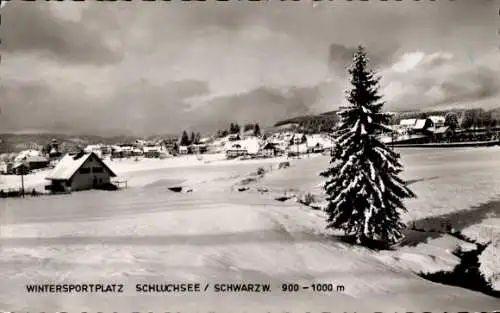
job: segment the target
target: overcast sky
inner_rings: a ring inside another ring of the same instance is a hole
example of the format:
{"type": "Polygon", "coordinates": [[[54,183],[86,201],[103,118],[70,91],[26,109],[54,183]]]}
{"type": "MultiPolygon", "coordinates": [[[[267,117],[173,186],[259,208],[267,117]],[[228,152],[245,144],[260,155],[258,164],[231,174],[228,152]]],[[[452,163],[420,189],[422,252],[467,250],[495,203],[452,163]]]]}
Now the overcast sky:
{"type": "Polygon", "coordinates": [[[177,133],[183,129],[210,130],[231,121],[271,124],[277,120],[301,114],[329,111],[342,105],[347,81],[345,67],[350,60],[352,48],[361,43],[365,45],[372,63],[382,77],[382,91],[389,110],[440,108],[452,106],[497,106],[500,81],[499,0],[369,2],[325,1],[314,7],[310,1],[286,2],[271,0],[267,2],[145,2],[139,1],[106,3],[91,1],[81,2],[28,2],[12,1],[2,8],[2,22],[0,30],[2,61],[0,68],[0,132],[34,130],[107,134],[125,133],[130,134],[177,133]]]}

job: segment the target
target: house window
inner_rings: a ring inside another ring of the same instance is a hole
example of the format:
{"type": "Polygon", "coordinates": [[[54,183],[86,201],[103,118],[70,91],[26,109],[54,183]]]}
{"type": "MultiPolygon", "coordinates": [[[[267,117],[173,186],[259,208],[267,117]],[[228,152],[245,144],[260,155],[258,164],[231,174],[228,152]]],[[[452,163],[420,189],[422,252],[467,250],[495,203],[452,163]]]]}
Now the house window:
{"type": "Polygon", "coordinates": [[[92,170],[93,173],[101,173],[105,170],[101,167],[93,167],[92,170]]]}
{"type": "Polygon", "coordinates": [[[90,173],[90,168],[80,168],[79,171],[80,174],[86,174],[90,173]]]}

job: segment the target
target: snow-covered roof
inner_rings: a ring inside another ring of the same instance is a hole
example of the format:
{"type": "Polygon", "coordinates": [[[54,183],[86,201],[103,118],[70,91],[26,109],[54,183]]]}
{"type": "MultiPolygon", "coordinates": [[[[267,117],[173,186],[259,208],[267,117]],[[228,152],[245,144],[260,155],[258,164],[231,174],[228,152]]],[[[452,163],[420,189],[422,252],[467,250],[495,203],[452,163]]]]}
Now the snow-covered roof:
{"type": "Polygon", "coordinates": [[[424,119],[418,119],[415,124],[414,129],[424,129],[425,127],[426,121],[428,120],[424,119]]]}
{"type": "Polygon", "coordinates": [[[28,165],[22,162],[17,162],[13,164],[13,168],[16,169],[22,167],[26,167],[24,168],[28,167],[28,165]]]}
{"type": "Polygon", "coordinates": [[[439,127],[434,130],[434,133],[437,134],[442,134],[446,133],[447,130],[448,132],[449,127],[447,126],[442,126],[444,127],[439,127]]]}
{"type": "Polygon", "coordinates": [[[112,149],[116,152],[118,152],[122,151],[122,148],[121,147],[116,145],[112,145],[111,148],[112,149]]]}
{"type": "Polygon", "coordinates": [[[256,154],[259,152],[261,144],[259,140],[255,137],[253,138],[247,138],[247,139],[230,142],[227,143],[225,147],[226,150],[241,149],[243,149],[247,151],[247,153],[252,154],[256,154]],[[239,148],[236,146],[239,145],[239,148]]]}
{"type": "Polygon", "coordinates": [[[144,153],[149,152],[153,152],[161,150],[161,147],[157,146],[147,146],[143,147],[143,149],[144,153]]]}
{"type": "Polygon", "coordinates": [[[313,147],[319,144],[321,146],[325,148],[329,148],[333,147],[333,141],[328,138],[318,135],[314,135],[310,136],[306,136],[306,142],[307,146],[312,147],[313,147]]]}
{"type": "Polygon", "coordinates": [[[415,119],[403,119],[401,120],[399,125],[402,126],[411,126],[415,125],[417,120],[415,119]]]}
{"type": "Polygon", "coordinates": [[[48,162],[48,159],[42,156],[38,155],[36,156],[28,156],[25,161],[25,162],[29,163],[34,162],[48,162]]]}
{"type": "Polygon", "coordinates": [[[437,115],[436,115],[429,116],[429,119],[433,121],[432,122],[436,124],[437,123],[443,123],[445,122],[445,118],[446,117],[437,115]]]}
{"type": "Polygon", "coordinates": [[[91,150],[95,149],[99,149],[103,146],[99,144],[95,144],[93,145],[88,145],[84,148],[87,149],[91,150]]]}
{"type": "Polygon", "coordinates": [[[33,156],[40,156],[41,154],[41,152],[37,150],[29,149],[31,150],[24,150],[18,153],[15,159],[15,161],[20,161],[28,157],[33,156]]]}
{"type": "Polygon", "coordinates": [[[71,178],[78,170],[92,155],[96,157],[100,161],[104,167],[108,169],[112,177],[115,177],[116,175],[96,154],[92,152],[88,153],[83,153],[79,158],[74,158],[78,155],[72,155],[68,154],[63,157],[58,163],[50,174],[45,178],[51,180],[66,180],[71,178]]]}

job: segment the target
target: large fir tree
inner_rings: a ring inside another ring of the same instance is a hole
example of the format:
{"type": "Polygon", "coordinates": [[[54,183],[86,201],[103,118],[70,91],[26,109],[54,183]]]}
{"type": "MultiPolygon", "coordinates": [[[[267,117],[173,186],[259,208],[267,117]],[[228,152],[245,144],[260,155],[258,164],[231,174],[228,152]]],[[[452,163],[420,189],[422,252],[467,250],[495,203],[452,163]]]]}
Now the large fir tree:
{"type": "Polygon", "coordinates": [[[400,240],[403,236],[405,225],[401,222],[400,213],[406,210],[402,199],[416,196],[397,175],[402,171],[402,166],[399,160],[400,156],[379,140],[379,134],[392,131],[387,126],[390,120],[390,115],[382,112],[383,102],[378,92],[379,84],[379,78],[367,67],[368,59],[363,47],[359,46],[354,54],[353,63],[349,71],[352,87],[347,93],[347,98],[349,105],[339,112],[339,122],[334,132],[335,144],[332,154],[331,167],[320,175],[327,177],[325,189],[328,196],[327,219],[327,228],[343,230],[347,236],[355,239],[357,244],[366,245],[371,245],[375,243],[390,245],[400,240]]]}

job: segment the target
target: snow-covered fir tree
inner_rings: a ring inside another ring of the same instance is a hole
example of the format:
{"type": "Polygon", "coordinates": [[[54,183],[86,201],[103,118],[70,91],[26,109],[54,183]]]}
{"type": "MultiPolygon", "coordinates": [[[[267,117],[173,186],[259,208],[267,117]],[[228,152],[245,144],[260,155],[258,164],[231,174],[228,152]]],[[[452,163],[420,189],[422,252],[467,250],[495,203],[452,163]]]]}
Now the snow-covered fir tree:
{"type": "Polygon", "coordinates": [[[399,160],[400,156],[379,140],[381,133],[392,131],[389,127],[390,115],[381,111],[384,104],[379,93],[379,78],[367,67],[368,59],[363,46],[358,46],[353,58],[353,63],[349,70],[352,88],[346,92],[349,105],[339,112],[339,123],[334,132],[335,143],[329,168],[320,175],[327,177],[325,189],[328,196],[327,219],[327,228],[343,230],[348,237],[355,238],[357,245],[371,245],[375,242],[390,245],[402,239],[405,226],[400,217],[401,212],[407,211],[402,200],[416,196],[397,175],[403,170],[399,160]]]}

